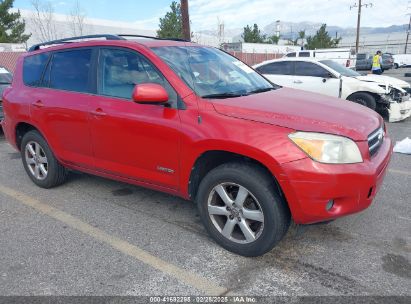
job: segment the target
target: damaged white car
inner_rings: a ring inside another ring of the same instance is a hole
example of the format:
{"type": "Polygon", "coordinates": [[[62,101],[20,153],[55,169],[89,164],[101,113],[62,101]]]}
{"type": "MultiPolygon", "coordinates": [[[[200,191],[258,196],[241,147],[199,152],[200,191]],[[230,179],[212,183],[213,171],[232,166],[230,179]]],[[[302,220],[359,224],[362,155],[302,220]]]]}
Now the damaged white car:
{"type": "Polygon", "coordinates": [[[254,66],[258,72],[274,83],[282,86],[309,91],[331,96],[337,97],[355,102],[368,107],[376,111],[391,122],[400,121],[405,119],[411,116],[411,103],[410,98],[411,86],[407,83],[401,80],[391,77],[376,75],[362,75],[331,60],[317,60],[310,58],[283,58],[274,60],[266,61],[254,66]]]}

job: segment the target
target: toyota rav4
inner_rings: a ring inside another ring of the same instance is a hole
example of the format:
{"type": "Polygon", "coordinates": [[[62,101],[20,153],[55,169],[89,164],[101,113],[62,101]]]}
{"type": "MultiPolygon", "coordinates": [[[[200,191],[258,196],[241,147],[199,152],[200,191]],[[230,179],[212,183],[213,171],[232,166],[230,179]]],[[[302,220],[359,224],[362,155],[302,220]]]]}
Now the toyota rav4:
{"type": "Polygon", "coordinates": [[[77,170],[173,194],[196,202],[204,226],[215,241],[228,250],[246,256],[262,255],[274,247],[285,235],[292,219],[297,225],[327,221],[363,210],[370,205],[380,186],[391,156],[391,140],[387,137],[384,122],[376,112],[354,103],[312,93],[276,86],[239,60],[217,49],[183,41],[109,35],[99,35],[64,39],[33,46],[28,52],[19,58],[11,86],[3,94],[4,119],[2,123],[6,139],[21,152],[23,165],[30,179],[40,187],[49,188],[62,184],[70,170],[77,170]]]}

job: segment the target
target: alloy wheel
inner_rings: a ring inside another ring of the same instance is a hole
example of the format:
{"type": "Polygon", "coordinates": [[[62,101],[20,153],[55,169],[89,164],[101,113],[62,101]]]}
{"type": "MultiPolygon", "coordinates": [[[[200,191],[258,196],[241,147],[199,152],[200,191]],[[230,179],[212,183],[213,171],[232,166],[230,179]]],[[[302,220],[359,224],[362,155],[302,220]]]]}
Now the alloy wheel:
{"type": "Polygon", "coordinates": [[[43,149],[40,144],[34,141],[31,141],[26,144],[25,149],[25,160],[28,168],[30,172],[35,178],[39,180],[43,180],[47,178],[48,170],[48,160],[46,155],[43,149]]]}
{"type": "Polygon", "coordinates": [[[208,199],[208,203],[207,207],[209,216],[215,228],[226,238],[234,242],[241,243],[250,243],[256,241],[261,234],[264,228],[264,216],[263,211],[257,199],[249,190],[242,186],[234,183],[221,183],[214,187],[210,193],[208,199]]]}

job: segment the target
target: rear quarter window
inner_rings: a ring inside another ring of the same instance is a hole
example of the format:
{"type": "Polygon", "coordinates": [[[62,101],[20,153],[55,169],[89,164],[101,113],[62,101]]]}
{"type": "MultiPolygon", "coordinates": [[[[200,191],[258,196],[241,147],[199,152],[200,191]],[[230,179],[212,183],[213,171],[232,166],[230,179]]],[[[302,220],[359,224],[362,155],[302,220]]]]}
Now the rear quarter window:
{"type": "Polygon", "coordinates": [[[47,64],[50,54],[48,53],[36,54],[38,55],[29,56],[24,58],[23,67],[23,81],[25,85],[30,86],[40,86],[42,78],[43,72],[47,64]]]}

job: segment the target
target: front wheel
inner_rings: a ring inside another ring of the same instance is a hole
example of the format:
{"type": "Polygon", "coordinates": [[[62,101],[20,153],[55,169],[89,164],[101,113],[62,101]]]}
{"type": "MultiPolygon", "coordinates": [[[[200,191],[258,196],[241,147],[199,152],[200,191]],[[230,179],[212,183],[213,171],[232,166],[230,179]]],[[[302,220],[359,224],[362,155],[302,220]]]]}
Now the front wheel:
{"type": "Polygon", "coordinates": [[[358,92],[360,93],[355,93],[349,96],[347,99],[354,102],[367,107],[373,110],[377,109],[376,108],[376,102],[374,96],[371,95],[371,94],[364,92],[358,92]]]}
{"type": "Polygon", "coordinates": [[[288,206],[276,191],[273,179],[262,169],[254,165],[242,163],[228,163],[211,170],[201,182],[196,199],[202,221],[208,232],[217,243],[226,249],[243,256],[259,256],[271,250],[285,235],[289,227],[291,218],[288,206]]]}

